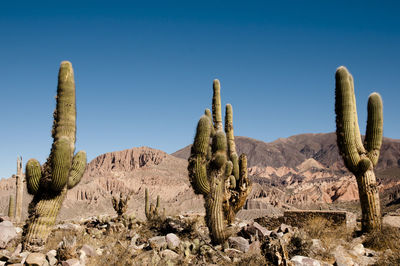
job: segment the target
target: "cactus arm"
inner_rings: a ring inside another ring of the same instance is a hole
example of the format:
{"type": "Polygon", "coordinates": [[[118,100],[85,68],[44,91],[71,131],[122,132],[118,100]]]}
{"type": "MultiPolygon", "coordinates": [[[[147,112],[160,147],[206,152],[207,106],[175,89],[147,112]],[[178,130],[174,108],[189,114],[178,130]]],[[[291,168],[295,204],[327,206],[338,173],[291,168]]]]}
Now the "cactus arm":
{"type": "Polygon", "coordinates": [[[354,98],[354,90],[352,89],[351,78],[349,73],[345,67],[339,67],[336,72],[335,79],[336,77],[336,87],[335,94],[336,98],[335,105],[336,116],[337,134],[337,139],[339,150],[344,160],[346,167],[353,173],[357,172],[357,166],[360,160],[360,156],[357,150],[355,134],[355,123],[354,112],[355,110],[353,96],[354,98]]]}
{"type": "Polygon", "coordinates": [[[215,131],[221,130],[223,129],[222,120],[221,108],[220,89],[220,83],[218,79],[215,79],[213,83],[213,89],[212,108],[213,117],[214,127],[215,131]]]}
{"type": "Polygon", "coordinates": [[[37,193],[39,189],[40,180],[42,175],[40,163],[35,159],[31,159],[27,162],[26,167],[26,175],[27,187],[28,193],[33,195],[37,193]]]}
{"type": "Polygon", "coordinates": [[[352,116],[354,120],[354,136],[355,144],[358,154],[364,154],[367,152],[366,151],[363,144],[359,127],[357,111],[355,94],[354,87],[354,80],[351,74],[349,72],[349,81],[351,88],[352,100],[353,116],[352,116]]]}
{"type": "Polygon", "coordinates": [[[225,130],[227,138],[228,148],[228,153],[230,161],[232,161],[233,167],[232,174],[238,181],[239,177],[239,171],[238,156],[236,151],[236,147],[234,139],[233,122],[233,115],[232,106],[229,104],[226,105],[225,126],[225,130]]]}
{"type": "Polygon", "coordinates": [[[210,136],[212,127],[211,122],[207,116],[203,115],[200,119],[197,127],[196,134],[193,146],[192,145],[191,155],[189,159],[189,163],[188,168],[189,176],[191,183],[194,188],[196,193],[201,194],[205,194],[209,193],[210,187],[207,177],[206,158],[208,153],[210,136]]]}
{"type": "Polygon", "coordinates": [[[69,173],[68,182],[68,189],[72,188],[79,183],[84,173],[86,167],[87,159],[86,152],[84,151],[79,151],[73,158],[71,168],[69,173]]]}
{"type": "Polygon", "coordinates": [[[377,93],[373,93],[369,96],[368,105],[368,114],[366,134],[365,141],[365,146],[367,151],[367,155],[370,160],[374,166],[377,164],[380,152],[382,142],[383,128],[383,107],[381,96],[377,93]]]}

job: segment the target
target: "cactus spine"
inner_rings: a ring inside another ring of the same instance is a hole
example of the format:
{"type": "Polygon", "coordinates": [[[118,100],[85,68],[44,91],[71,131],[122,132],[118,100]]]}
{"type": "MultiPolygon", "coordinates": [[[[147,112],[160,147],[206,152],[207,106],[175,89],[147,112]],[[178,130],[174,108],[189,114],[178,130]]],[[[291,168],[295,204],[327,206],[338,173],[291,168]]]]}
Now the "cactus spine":
{"type": "Polygon", "coordinates": [[[381,229],[381,216],[379,196],[373,167],[377,164],[382,143],[383,121],[382,101],[379,93],[373,93],[369,96],[368,105],[368,116],[366,134],[365,139],[363,144],[360,133],[358,122],[355,99],[353,78],[346,68],[342,66],[337,69],[335,77],[336,81],[335,100],[336,124],[337,143],[342,157],[346,166],[356,177],[359,192],[362,214],[362,232],[369,232],[381,229]]]}
{"type": "Polygon", "coordinates": [[[24,184],[23,186],[24,179],[24,175],[22,171],[22,157],[18,157],[17,160],[17,166],[16,185],[16,210],[15,219],[16,223],[21,223],[22,209],[23,194],[24,188],[24,184]]]}
{"type": "Polygon", "coordinates": [[[80,180],[84,172],[86,165],[86,152],[80,151],[74,157],[76,132],[76,115],[74,75],[71,63],[65,60],[61,64],[58,77],[57,100],[52,132],[53,142],[50,154],[46,162],[42,167],[36,159],[30,159],[26,165],[26,174],[27,188],[29,193],[35,195],[29,207],[29,217],[26,225],[24,229],[24,249],[31,251],[36,251],[42,249],[50,233],[68,189],[74,187],[80,180]]]}
{"type": "Polygon", "coordinates": [[[200,119],[197,126],[196,135],[191,150],[188,167],[190,182],[196,194],[203,194],[205,200],[206,220],[213,243],[220,244],[224,242],[228,236],[226,225],[232,223],[237,212],[242,208],[251,189],[251,185],[247,175],[247,162],[246,155],[242,154],[239,158],[236,152],[233,129],[233,114],[231,104],[226,105],[225,126],[225,132],[224,132],[221,113],[220,84],[218,80],[214,80],[213,85],[212,114],[208,108],[200,119]]]}
{"type": "Polygon", "coordinates": [[[12,220],[14,219],[15,215],[15,196],[12,194],[11,193],[9,200],[8,217],[12,220]]]}

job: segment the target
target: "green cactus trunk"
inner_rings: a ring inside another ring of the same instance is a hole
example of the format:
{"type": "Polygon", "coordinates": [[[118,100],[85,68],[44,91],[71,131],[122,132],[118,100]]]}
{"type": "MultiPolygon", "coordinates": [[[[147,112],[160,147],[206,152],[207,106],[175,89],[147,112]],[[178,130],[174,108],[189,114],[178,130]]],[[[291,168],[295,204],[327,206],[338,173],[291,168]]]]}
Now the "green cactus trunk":
{"type": "Polygon", "coordinates": [[[73,188],[80,180],[84,172],[86,165],[86,153],[82,151],[77,153],[74,157],[76,132],[76,118],[75,89],[74,76],[72,66],[70,62],[65,61],[61,63],[58,77],[57,104],[54,116],[52,135],[54,139],[50,154],[46,162],[42,167],[36,159],[30,159],[26,165],[26,177],[28,192],[35,195],[29,207],[29,217],[26,223],[23,236],[24,249],[30,251],[39,251],[43,248],[54,224],[68,189],[73,188]]]}
{"type": "Polygon", "coordinates": [[[357,180],[360,201],[362,213],[362,232],[369,232],[381,229],[382,224],[380,206],[379,193],[373,168],[377,164],[382,142],[383,122],[382,101],[380,95],[376,93],[372,93],[369,98],[368,105],[368,110],[367,129],[364,144],[362,142],[358,122],[356,107],[353,78],[345,67],[339,67],[336,72],[335,109],[336,114],[337,140],[338,148],[346,166],[355,176],[357,180]]]}
{"type": "Polygon", "coordinates": [[[11,193],[9,200],[8,217],[12,220],[14,219],[15,215],[15,196],[12,194],[11,193]]]}
{"type": "MultiPolygon", "coordinates": [[[[203,195],[205,199],[206,221],[212,242],[216,244],[221,244],[225,241],[229,234],[227,230],[227,224],[232,223],[237,212],[242,208],[251,189],[251,185],[247,175],[247,164],[240,172],[240,165],[243,165],[237,156],[234,139],[233,128],[233,116],[232,107],[229,103],[226,107],[225,126],[225,133],[223,129],[221,110],[220,88],[220,84],[218,80],[214,80],[213,86],[212,113],[207,109],[198,122],[195,139],[191,149],[191,154],[189,158],[188,169],[190,181],[195,193],[203,195]]],[[[246,155],[242,154],[240,159],[245,162],[246,155]]]]}

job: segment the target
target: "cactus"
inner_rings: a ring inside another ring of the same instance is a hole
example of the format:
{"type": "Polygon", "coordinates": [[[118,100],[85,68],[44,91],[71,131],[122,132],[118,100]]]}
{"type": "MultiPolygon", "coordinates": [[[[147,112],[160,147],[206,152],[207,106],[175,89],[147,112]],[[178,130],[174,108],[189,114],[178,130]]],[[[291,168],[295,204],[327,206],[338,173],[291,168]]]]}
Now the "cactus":
{"type": "Polygon", "coordinates": [[[24,249],[30,251],[38,251],[42,249],[48,238],[68,189],[74,187],[80,180],[84,172],[86,165],[86,152],[80,151],[74,157],[76,132],[76,118],[75,89],[74,76],[72,66],[70,62],[64,61],[61,64],[58,76],[57,101],[56,109],[54,113],[54,119],[52,132],[53,142],[50,154],[46,162],[42,167],[36,159],[30,159],[26,165],[26,180],[28,192],[34,195],[33,199],[29,206],[29,216],[24,229],[24,249]]]}
{"type": "Polygon", "coordinates": [[[162,213],[160,213],[160,198],[159,194],[157,197],[156,204],[155,206],[152,202],[150,205],[149,201],[149,197],[148,190],[146,187],[145,192],[145,212],[146,218],[150,221],[159,220],[163,220],[165,217],[165,208],[164,208],[162,213]]]}
{"type": "Polygon", "coordinates": [[[206,109],[205,113],[199,120],[194,141],[189,159],[188,169],[190,182],[196,194],[203,194],[205,199],[206,219],[212,241],[216,244],[222,244],[228,236],[227,224],[231,224],[233,221],[237,212],[242,208],[251,189],[251,184],[247,175],[247,158],[244,153],[238,158],[234,140],[232,107],[230,104],[226,105],[225,126],[225,133],[223,129],[221,110],[220,89],[220,84],[218,80],[214,80],[213,84],[212,117],[210,110],[206,109]]]}
{"type": "Polygon", "coordinates": [[[22,157],[18,157],[17,160],[17,166],[16,185],[16,208],[15,221],[18,223],[20,223],[22,214],[22,204],[23,198],[24,184],[23,186],[24,179],[24,175],[22,171],[22,157]]]}
{"type": "Polygon", "coordinates": [[[15,215],[15,196],[12,194],[11,193],[9,200],[8,217],[12,220],[14,219],[15,215]]]}
{"type": "Polygon", "coordinates": [[[128,194],[124,196],[123,193],[120,193],[119,200],[118,197],[113,196],[112,199],[112,204],[114,209],[117,213],[118,217],[117,216],[117,220],[122,220],[122,218],[128,207],[128,202],[130,199],[130,194],[128,194]]]}
{"type": "Polygon", "coordinates": [[[353,78],[346,68],[342,66],[337,69],[335,77],[336,81],[335,98],[336,125],[337,143],[346,167],[355,175],[358,187],[362,214],[362,232],[369,232],[381,229],[381,216],[379,194],[373,169],[376,165],[378,161],[382,141],[383,123],[382,101],[379,93],[373,93],[369,96],[368,105],[368,114],[366,134],[365,139],[363,144],[360,133],[358,122],[355,99],[353,78]]]}

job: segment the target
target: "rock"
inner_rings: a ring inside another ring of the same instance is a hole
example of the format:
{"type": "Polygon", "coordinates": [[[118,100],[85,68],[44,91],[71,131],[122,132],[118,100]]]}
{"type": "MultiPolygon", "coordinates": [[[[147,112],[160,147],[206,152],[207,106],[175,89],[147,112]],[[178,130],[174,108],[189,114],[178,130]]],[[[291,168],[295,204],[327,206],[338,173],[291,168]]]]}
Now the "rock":
{"type": "Polygon", "coordinates": [[[85,252],[88,257],[93,257],[97,255],[96,252],[92,246],[85,244],[84,244],[80,250],[85,252]]]}
{"type": "Polygon", "coordinates": [[[17,234],[15,229],[13,225],[10,221],[4,221],[0,223],[0,249],[4,249],[10,241],[17,237],[17,234]]]}
{"type": "Polygon", "coordinates": [[[82,265],[78,259],[72,258],[74,259],[69,259],[65,261],[62,262],[62,266],[82,266],[82,265]]]}
{"type": "Polygon", "coordinates": [[[359,244],[355,246],[354,246],[352,250],[355,255],[358,256],[364,256],[366,252],[364,247],[363,244],[359,244]]]}
{"type": "Polygon", "coordinates": [[[287,233],[291,230],[291,226],[285,224],[281,224],[279,227],[277,232],[279,233],[280,232],[285,233],[283,234],[287,233]]]}
{"type": "Polygon", "coordinates": [[[11,256],[9,260],[6,262],[9,264],[14,264],[21,263],[23,259],[18,253],[17,255],[15,255],[11,256]]]}
{"type": "Polygon", "coordinates": [[[262,226],[258,223],[256,222],[254,222],[247,225],[247,226],[242,229],[243,234],[249,236],[249,238],[254,235],[255,236],[259,239],[262,240],[269,236],[271,236],[270,235],[272,231],[267,230],[266,228],[262,226]]]}
{"type": "Polygon", "coordinates": [[[15,227],[15,230],[17,234],[19,234],[23,232],[23,229],[20,227],[15,227]]]}
{"type": "Polygon", "coordinates": [[[166,235],[165,238],[169,249],[173,250],[177,248],[179,246],[180,242],[180,241],[179,237],[172,233],[170,233],[166,235]]]}
{"type": "Polygon", "coordinates": [[[165,236],[156,236],[149,239],[149,244],[152,249],[156,249],[158,250],[165,249],[167,246],[167,242],[165,238],[165,236]]]}
{"type": "Polygon", "coordinates": [[[6,261],[0,261],[0,266],[5,266],[6,265],[6,261]]]}
{"type": "Polygon", "coordinates": [[[240,256],[242,253],[243,255],[243,252],[237,249],[231,248],[227,248],[229,249],[225,249],[224,252],[228,257],[232,258],[240,256]]]}
{"type": "Polygon", "coordinates": [[[22,249],[22,245],[20,242],[14,250],[12,254],[12,256],[17,255],[20,253],[21,253],[22,249]]]}
{"type": "Polygon", "coordinates": [[[257,255],[261,254],[261,245],[260,241],[256,241],[252,243],[251,243],[249,247],[248,254],[257,255]]]}
{"type": "Polygon", "coordinates": [[[49,265],[45,255],[41,253],[30,253],[27,257],[25,263],[29,266],[47,266],[49,265]]]}
{"type": "Polygon", "coordinates": [[[49,262],[49,265],[52,266],[56,265],[58,261],[56,258],[57,252],[56,250],[51,250],[46,253],[46,257],[49,262]]]}
{"type": "Polygon", "coordinates": [[[10,251],[6,250],[0,250],[0,261],[8,261],[10,259],[11,255],[12,255],[10,251]]]}
{"type": "Polygon", "coordinates": [[[317,239],[311,239],[312,243],[310,247],[310,249],[311,253],[315,255],[318,254],[322,254],[326,252],[326,249],[324,248],[322,243],[321,240],[317,239]]]}
{"type": "Polygon", "coordinates": [[[248,240],[242,237],[229,237],[228,240],[230,247],[237,249],[243,252],[247,252],[249,249],[249,244],[248,240]]]}
{"type": "Polygon", "coordinates": [[[338,266],[353,266],[354,264],[354,262],[350,256],[343,247],[343,246],[340,245],[336,247],[336,248],[333,252],[333,253],[335,260],[335,265],[338,266]]]}
{"type": "Polygon", "coordinates": [[[294,265],[295,266],[321,266],[322,264],[317,260],[307,257],[296,255],[290,260],[294,265]]]}
{"type": "Polygon", "coordinates": [[[69,223],[65,223],[63,224],[58,224],[54,227],[57,229],[64,230],[75,231],[79,231],[83,230],[83,227],[77,224],[69,223]]]}
{"type": "Polygon", "coordinates": [[[167,249],[162,251],[161,250],[160,254],[162,258],[171,259],[175,259],[179,257],[179,255],[175,252],[171,250],[167,249]]]}

